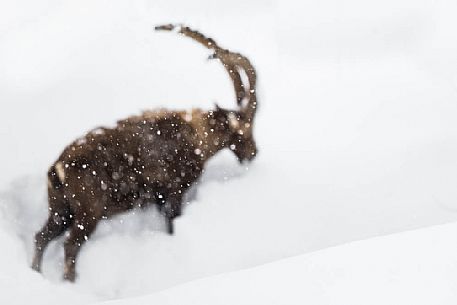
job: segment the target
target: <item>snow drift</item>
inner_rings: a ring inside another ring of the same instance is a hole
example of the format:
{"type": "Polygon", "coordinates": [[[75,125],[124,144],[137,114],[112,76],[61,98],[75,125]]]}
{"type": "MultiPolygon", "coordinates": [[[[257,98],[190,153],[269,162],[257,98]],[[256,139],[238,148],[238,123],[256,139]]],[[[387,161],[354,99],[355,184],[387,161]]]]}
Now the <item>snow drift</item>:
{"type": "Polygon", "coordinates": [[[234,304],[298,304],[332,305],[349,304],[358,305],[375,304],[455,304],[457,297],[457,245],[456,241],[457,223],[429,228],[351,243],[279,261],[247,270],[225,274],[188,283],[149,296],[108,303],[113,305],[136,304],[166,304],[170,305],[203,304],[225,305],[234,304]]]}

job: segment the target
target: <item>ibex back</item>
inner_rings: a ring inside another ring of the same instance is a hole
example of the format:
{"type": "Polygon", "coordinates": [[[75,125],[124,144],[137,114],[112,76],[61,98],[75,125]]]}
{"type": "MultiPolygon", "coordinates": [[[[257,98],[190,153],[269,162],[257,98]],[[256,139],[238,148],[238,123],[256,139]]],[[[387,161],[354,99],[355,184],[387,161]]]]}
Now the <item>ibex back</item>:
{"type": "Polygon", "coordinates": [[[257,106],[256,93],[256,73],[249,60],[241,55],[219,47],[214,41],[187,27],[170,25],[156,26],[156,30],[170,31],[175,29],[181,34],[192,38],[213,51],[212,57],[220,60],[230,75],[235,89],[238,110],[229,111],[216,106],[214,110],[205,111],[194,109],[190,111],[175,111],[161,110],[146,112],[141,115],[127,118],[118,122],[115,128],[97,128],[68,146],[48,171],[48,181],[49,216],[44,226],[35,236],[35,254],[32,265],[35,270],[40,271],[44,251],[49,242],[69,230],[69,235],[64,244],[65,257],[64,268],[64,279],[75,281],[75,263],[80,248],[94,231],[99,221],[121,212],[137,207],[142,207],[150,203],[155,203],[166,217],[169,233],[173,235],[173,219],[181,214],[181,207],[183,196],[189,188],[200,176],[206,161],[222,149],[230,148],[240,161],[251,160],[256,156],[257,150],[252,134],[253,122],[257,106]],[[246,73],[249,84],[243,84],[241,72],[246,73]]]}

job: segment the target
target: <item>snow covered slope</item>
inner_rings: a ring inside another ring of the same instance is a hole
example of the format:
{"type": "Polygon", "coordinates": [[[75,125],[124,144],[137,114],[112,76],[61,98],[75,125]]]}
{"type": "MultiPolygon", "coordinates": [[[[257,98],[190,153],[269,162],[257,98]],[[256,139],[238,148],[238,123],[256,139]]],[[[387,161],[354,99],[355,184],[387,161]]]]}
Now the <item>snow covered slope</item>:
{"type": "Polygon", "coordinates": [[[250,269],[203,279],[182,285],[145,297],[107,303],[114,305],[139,304],[165,304],[169,305],[204,304],[220,305],[283,304],[291,305],[295,304],[332,305],[350,304],[354,305],[419,304],[453,305],[457,303],[457,223],[433,227],[355,242],[287,259],[250,269]]]}
{"type": "Polygon", "coordinates": [[[0,1],[0,209],[0,304],[21,304],[33,300],[34,304],[49,304],[64,297],[71,304],[145,295],[201,278],[252,267],[343,243],[457,220],[457,45],[455,37],[457,4],[454,0],[421,1],[413,0],[367,1],[363,0],[261,1],[234,0],[229,3],[206,0],[85,0],[66,2],[55,0],[0,1]],[[51,244],[45,256],[42,276],[31,271],[32,237],[46,219],[46,171],[65,145],[88,130],[154,107],[183,108],[197,107],[210,108],[215,101],[228,108],[234,107],[234,94],[228,77],[219,63],[206,60],[207,50],[187,39],[168,33],[153,33],[153,26],[165,22],[184,22],[215,38],[223,46],[240,52],[251,58],[259,73],[259,109],[255,129],[260,155],[248,168],[239,165],[228,151],[223,153],[210,162],[196,193],[191,194],[183,216],[176,221],[176,235],[171,237],[164,234],[162,219],[154,210],[126,214],[102,223],[82,251],[78,264],[79,281],[72,286],[62,282],[63,239],[51,244]]]}

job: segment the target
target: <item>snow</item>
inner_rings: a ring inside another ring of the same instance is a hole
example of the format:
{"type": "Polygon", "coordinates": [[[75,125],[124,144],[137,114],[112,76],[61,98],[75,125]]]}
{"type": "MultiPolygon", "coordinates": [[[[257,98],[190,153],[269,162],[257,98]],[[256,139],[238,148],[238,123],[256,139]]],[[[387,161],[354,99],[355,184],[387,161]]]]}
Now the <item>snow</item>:
{"type": "Polygon", "coordinates": [[[291,289],[290,299],[277,299],[273,294],[267,303],[319,302],[337,303],[338,297],[354,304],[372,294],[369,304],[398,296],[411,297],[409,303],[420,304],[437,292],[433,304],[454,304],[457,298],[451,293],[455,280],[454,224],[405,234],[394,243],[382,238],[307,254],[312,251],[371,237],[457,221],[457,144],[455,140],[457,133],[457,45],[455,39],[457,4],[452,1],[304,1],[231,1],[229,6],[210,1],[85,0],[74,2],[17,0],[0,2],[0,123],[2,171],[0,178],[0,303],[23,304],[33,300],[34,304],[85,303],[145,296],[159,302],[179,302],[176,295],[195,285],[207,290],[208,299],[233,287],[231,303],[239,303],[262,290],[273,293],[291,289]],[[31,271],[32,237],[46,219],[46,170],[67,144],[93,128],[113,125],[116,120],[156,107],[181,109],[213,107],[215,102],[226,108],[235,107],[235,96],[225,69],[216,61],[206,61],[208,51],[188,39],[169,33],[155,33],[154,25],[173,22],[187,24],[216,39],[220,45],[240,52],[252,60],[259,73],[259,109],[254,128],[260,155],[250,165],[239,165],[228,149],[210,162],[198,186],[189,196],[183,216],[176,220],[176,236],[166,235],[163,220],[155,210],[135,211],[103,222],[81,251],[77,267],[79,277],[76,284],[63,283],[63,238],[50,245],[45,254],[42,275],[31,271]],[[258,271],[235,272],[298,255],[302,256],[261,267],[258,271]],[[232,280],[239,276],[263,279],[249,282],[232,280]],[[283,283],[272,282],[281,274],[283,283]],[[242,287],[253,287],[253,293],[242,287]]]}
{"type": "Polygon", "coordinates": [[[216,305],[231,304],[314,304],[318,305],[361,304],[452,304],[457,298],[457,245],[454,240],[457,233],[457,224],[449,224],[355,242],[286,259],[249,269],[215,276],[191,282],[168,289],[149,296],[125,300],[108,302],[113,305],[140,304],[212,304],[216,305]]]}

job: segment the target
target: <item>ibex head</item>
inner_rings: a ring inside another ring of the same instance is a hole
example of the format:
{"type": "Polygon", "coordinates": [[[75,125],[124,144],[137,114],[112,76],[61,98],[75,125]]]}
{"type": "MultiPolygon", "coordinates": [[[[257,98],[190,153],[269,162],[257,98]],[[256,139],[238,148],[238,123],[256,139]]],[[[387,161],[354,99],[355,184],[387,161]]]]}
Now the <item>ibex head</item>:
{"type": "Polygon", "coordinates": [[[253,160],[257,153],[257,147],[253,135],[252,120],[249,120],[245,113],[242,111],[236,111],[224,109],[216,105],[216,109],[213,114],[215,124],[220,126],[219,138],[222,139],[224,147],[228,147],[236,156],[240,162],[253,160]]]}
{"type": "Polygon", "coordinates": [[[213,39],[206,37],[199,32],[184,26],[169,25],[158,26],[154,29],[169,31],[175,30],[182,35],[192,38],[206,47],[214,51],[209,59],[217,59],[221,61],[228,73],[233,83],[237,100],[238,110],[229,110],[221,108],[216,105],[216,109],[212,112],[212,118],[209,123],[213,125],[215,130],[218,134],[222,146],[230,148],[236,156],[240,162],[253,160],[257,153],[257,147],[253,135],[253,123],[257,107],[256,88],[256,71],[248,59],[244,56],[219,47],[213,39]],[[244,84],[241,76],[241,72],[245,74],[248,80],[248,85],[244,84]]]}

